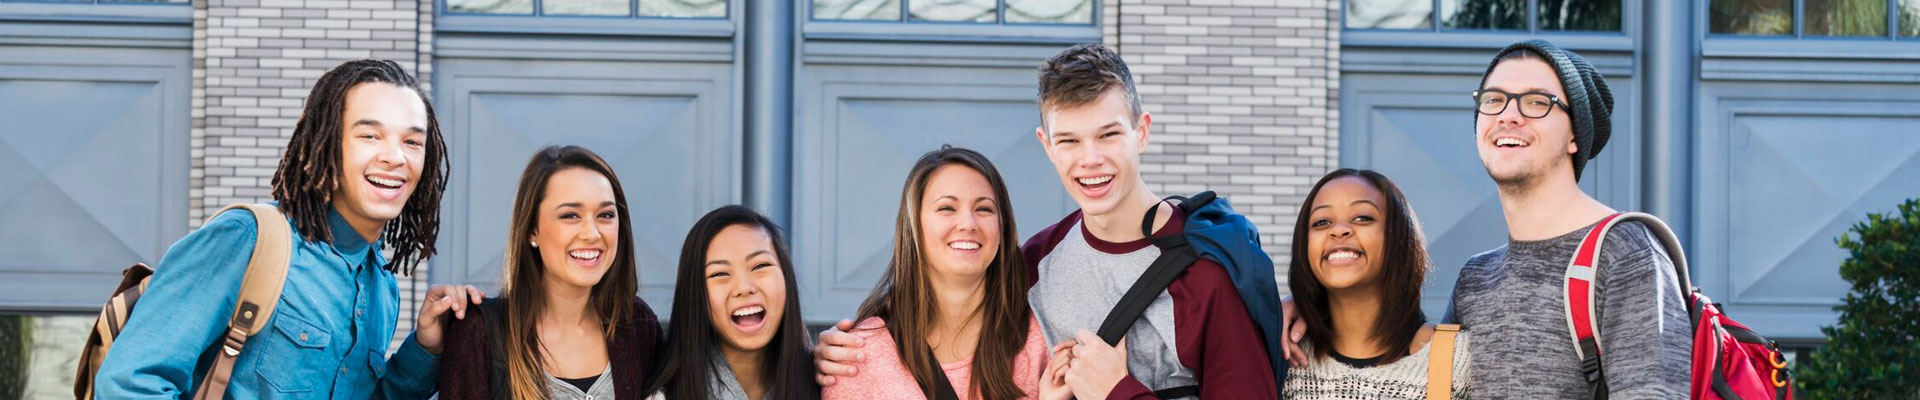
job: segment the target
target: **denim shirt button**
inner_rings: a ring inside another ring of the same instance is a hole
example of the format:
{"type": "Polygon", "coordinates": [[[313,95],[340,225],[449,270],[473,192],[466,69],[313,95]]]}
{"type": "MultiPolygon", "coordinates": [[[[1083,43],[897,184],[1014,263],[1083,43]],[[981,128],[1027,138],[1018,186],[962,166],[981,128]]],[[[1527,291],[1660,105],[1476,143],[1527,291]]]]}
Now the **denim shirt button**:
{"type": "Polygon", "coordinates": [[[303,342],[305,342],[309,339],[307,334],[302,332],[299,336],[299,340],[303,342]]]}

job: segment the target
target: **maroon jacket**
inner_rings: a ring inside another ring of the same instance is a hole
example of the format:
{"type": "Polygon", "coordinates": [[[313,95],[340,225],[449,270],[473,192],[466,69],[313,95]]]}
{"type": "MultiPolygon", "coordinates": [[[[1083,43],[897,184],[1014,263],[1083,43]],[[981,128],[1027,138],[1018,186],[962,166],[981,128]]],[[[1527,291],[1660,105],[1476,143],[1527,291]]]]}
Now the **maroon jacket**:
{"type": "MultiPolygon", "coordinates": [[[[450,400],[489,400],[510,398],[504,354],[506,299],[487,297],[479,307],[469,308],[464,319],[449,318],[445,333],[446,341],[438,373],[439,398],[450,400]]],[[[643,400],[648,393],[643,393],[647,379],[653,374],[654,358],[659,353],[663,336],[656,315],[644,301],[635,297],[629,318],[616,328],[615,338],[607,344],[616,395],[618,400],[643,400]]]]}
{"type": "MultiPolygon", "coordinates": [[[[1199,381],[1201,399],[1274,398],[1277,386],[1259,332],[1224,267],[1202,257],[1166,288],[1174,306],[1175,348],[1180,364],[1193,371],[1199,381]]],[[[1153,245],[1147,238],[1123,243],[1106,242],[1095,237],[1082,226],[1079,230],[1070,229],[1082,220],[1082,212],[1075,211],[1058,222],[1041,230],[1021,247],[1027,265],[1030,286],[1038,282],[1041,263],[1067,235],[1080,234],[1087,243],[1099,251],[1112,254],[1130,253],[1153,245]]],[[[1152,388],[1148,388],[1129,374],[1108,395],[1107,399],[1155,399],[1152,388]]],[[[1177,210],[1168,223],[1154,233],[1155,237],[1176,234],[1184,229],[1185,216],[1177,210]]]]}

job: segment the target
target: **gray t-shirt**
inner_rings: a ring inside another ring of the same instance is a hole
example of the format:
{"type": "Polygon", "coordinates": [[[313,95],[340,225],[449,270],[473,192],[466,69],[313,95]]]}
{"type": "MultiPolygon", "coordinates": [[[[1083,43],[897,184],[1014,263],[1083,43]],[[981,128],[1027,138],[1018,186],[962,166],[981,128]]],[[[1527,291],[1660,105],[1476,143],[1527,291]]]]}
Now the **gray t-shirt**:
{"type": "MultiPolygon", "coordinates": [[[[1475,340],[1486,345],[1472,347],[1471,397],[1478,399],[1523,398],[1590,399],[1565,312],[1564,275],[1567,264],[1591,226],[1550,239],[1538,241],[1517,241],[1471,258],[1460,273],[1445,322],[1460,323],[1475,334],[1475,340]]],[[[1642,223],[1625,221],[1609,232],[1600,253],[1596,294],[1603,370],[1612,399],[1683,399],[1688,397],[1691,350],[1690,327],[1686,308],[1670,259],[1642,223]]]]}

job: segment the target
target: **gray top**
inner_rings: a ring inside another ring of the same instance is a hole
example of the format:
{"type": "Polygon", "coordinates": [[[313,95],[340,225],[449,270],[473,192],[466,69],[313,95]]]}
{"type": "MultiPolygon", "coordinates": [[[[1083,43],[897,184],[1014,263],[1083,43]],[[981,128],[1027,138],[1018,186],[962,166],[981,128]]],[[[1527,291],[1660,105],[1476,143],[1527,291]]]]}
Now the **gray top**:
{"type": "Polygon", "coordinates": [[[588,390],[584,391],[575,386],[549,374],[543,373],[551,400],[610,400],[615,398],[615,394],[612,376],[611,362],[608,366],[604,369],[588,390]]]}
{"type": "MultiPolygon", "coordinates": [[[[1161,253],[1157,247],[1149,246],[1124,254],[1109,254],[1094,248],[1084,239],[1079,222],[1075,223],[1064,237],[1046,257],[1029,262],[1038,262],[1039,280],[1029,291],[1029,301],[1042,328],[1049,346],[1066,341],[1072,341],[1079,330],[1095,331],[1126,292],[1161,253]]],[[[1129,374],[1148,388],[1159,389],[1199,384],[1192,370],[1180,364],[1176,347],[1173,298],[1163,290],[1126,334],[1129,374]]]]}
{"type": "MultiPolygon", "coordinates": [[[[1460,273],[1446,319],[1474,332],[1476,341],[1500,345],[1472,347],[1471,398],[1536,398],[1583,399],[1591,397],[1581,373],[1565,310],[1564,271],[1590,226],[1550,239],[1538,241],[1517,241],[1471,258],[1460,273]]],[[[1610,231],[1600,252],[1596,296],[1603,369],[1612,399],[1683,399],[1688,396],[1691,350],[1691,336],[1687,312],[1670,259],[1643,224],[1625,221],[1610,231]]]]}
{"type": "MultiPolygon", "coordinates": [[[[708,395],[714,400],[750,400],[724,356],[716,350],[709,354],[712,377],[709,381],[708,395]]],[[[648,396],[646,400],[665,400],[664,393],[656,392],[648,396]]],[[[773,400],[776,398],[769,392],[761,400],[773,400]]]]}

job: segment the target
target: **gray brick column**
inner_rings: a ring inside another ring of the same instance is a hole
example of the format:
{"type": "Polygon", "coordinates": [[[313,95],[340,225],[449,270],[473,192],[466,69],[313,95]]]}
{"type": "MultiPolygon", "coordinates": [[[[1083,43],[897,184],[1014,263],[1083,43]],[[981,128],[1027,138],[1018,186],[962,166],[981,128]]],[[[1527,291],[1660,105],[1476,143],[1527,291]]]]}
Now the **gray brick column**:
{"type": "Polygon", "coordinates": [[[1132,68],[1145,109],[1155,116],[1153,136],[1142,169],[1150,186],[1161,195],[1188,194],[1213,189],[1232,200],[1236,208],[1259,226],[1264,246],[1284,271],[1290,253],[1291,233],[1301,202],[1315,180],[1337,165],[1339,2],[1334,0],[1104,0],[1105,43],[1118,49],[1132,68]]]}

